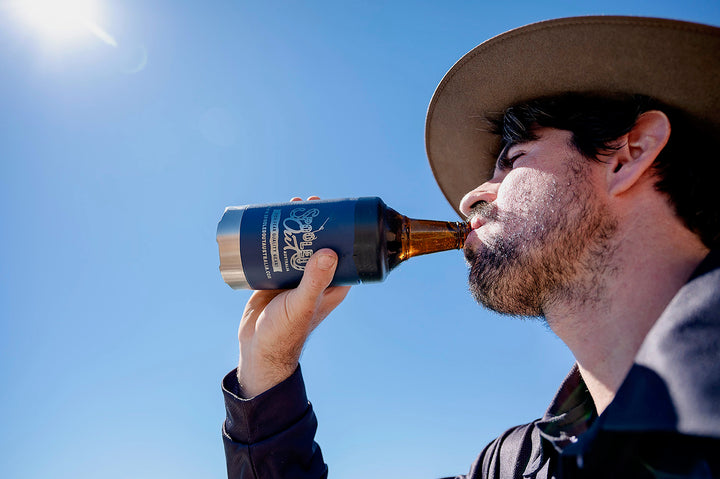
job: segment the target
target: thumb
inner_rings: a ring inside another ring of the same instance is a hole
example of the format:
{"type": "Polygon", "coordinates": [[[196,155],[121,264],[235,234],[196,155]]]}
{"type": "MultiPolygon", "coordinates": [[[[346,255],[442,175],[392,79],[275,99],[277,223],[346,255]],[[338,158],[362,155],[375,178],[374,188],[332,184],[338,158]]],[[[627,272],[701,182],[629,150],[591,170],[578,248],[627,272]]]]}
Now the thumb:
{"type": "Polygon", "coordinates": [[[297,288],[304,291],[305,295],[318,297],[329,285],[334,276],[338,258],[336,253],[332,249],[325,248],[315,252],[305,268],[305,272],[297,288]]]}
{"type": "Polygon", "coordinates": [[[306,306],[313,307],[318,298],[329,285],[333,279],[338,259],[337,255],[333,250],[325,248],[315,252],[308,263],[298,288],[299,296],[313,303],[306,306]]]}

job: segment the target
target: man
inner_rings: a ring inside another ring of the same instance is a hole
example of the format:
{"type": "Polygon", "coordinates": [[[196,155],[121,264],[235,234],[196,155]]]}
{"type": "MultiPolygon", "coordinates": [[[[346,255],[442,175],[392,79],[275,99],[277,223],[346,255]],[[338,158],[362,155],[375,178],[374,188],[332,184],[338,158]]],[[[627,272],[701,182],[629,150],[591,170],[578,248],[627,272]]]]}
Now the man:
{"type": "MultiPolygon", "coordinates": [[[[716,184],[720,176],[720,29],[666,20],[613,17],[588,17],[543,22],[506,33],[479,46],[460,60],[443,79],[430,105],[427,123],[428,153],[436,180],[450,202],[470,221],[473,229],[465,244],[472,293],[484,305],[503,314],[542,317],[571,350],[577,361],[542,420],[510,429],[482,451],[466,477],[720,477],[720,252],[720,196],[716,184]]],[[[337,261],[333,251],[320,250],[311,258],[299,288],[283,292],[256,292],[247,304],[240,326],[240,365],[223,382],[228,413],[223,433],[230,477],[324,478],[328,472],[314,438],[316,419],[307,401],[297,361],[307,336],[345,296],[347,288],[328,288],[337,261]]]]}

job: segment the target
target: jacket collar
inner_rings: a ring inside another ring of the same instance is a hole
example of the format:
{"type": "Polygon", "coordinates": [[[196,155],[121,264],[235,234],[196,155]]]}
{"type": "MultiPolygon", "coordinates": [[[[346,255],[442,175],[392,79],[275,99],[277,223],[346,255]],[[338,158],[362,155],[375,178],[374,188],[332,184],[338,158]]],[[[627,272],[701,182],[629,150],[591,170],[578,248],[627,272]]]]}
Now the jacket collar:
{"type": "Polygon", "coordinates": [[[598,428],[610,431],[640,432],[661,431],[720,438],[720,293],[720,251],[713,251],[705,259],[673,299],[648,333],[629,372],[614,399],[598,420],[598,428]]]}

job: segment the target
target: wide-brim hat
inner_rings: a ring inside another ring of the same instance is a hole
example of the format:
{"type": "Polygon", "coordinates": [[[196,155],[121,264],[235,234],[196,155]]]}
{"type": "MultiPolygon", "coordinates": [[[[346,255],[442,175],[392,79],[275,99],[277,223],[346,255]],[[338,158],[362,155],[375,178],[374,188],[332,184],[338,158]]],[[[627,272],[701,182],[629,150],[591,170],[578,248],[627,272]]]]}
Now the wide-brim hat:
{"type": "Polygon", "coordinates": [[[463,196],[491,177],[500,138],[489,131],[487,118],[499,115],[509,106],[537,98],[572,92],[644,94],[709,124],[710,131],[720,136],[720,28],[673,20],[639,17],[593,16],[551,20],[525,26],[497,36],[481,44],[462,57],[448,72],[437,87],[428,109],[426,124],[426,148],[432,171],[443,193],[456,211],[463,196]]]}

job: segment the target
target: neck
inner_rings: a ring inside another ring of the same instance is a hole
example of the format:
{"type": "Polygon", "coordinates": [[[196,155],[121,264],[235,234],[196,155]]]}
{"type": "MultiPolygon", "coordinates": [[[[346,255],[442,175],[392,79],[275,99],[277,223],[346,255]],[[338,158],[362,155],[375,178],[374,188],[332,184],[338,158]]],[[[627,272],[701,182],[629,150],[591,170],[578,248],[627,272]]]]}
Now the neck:
{"type": "MultiPolygon", "coordinates": [[[[616,245],[611,258],[607,258],[613,274],[601,284],[593,284],[595,295],[593,301],[570,300],[549,305],[546,309],[546,318],[550,327],[568,346],[576,358],[579,368],[599,414],[609,405],[629,370],[646,335],[672,298],[683,285],[708,252],[696,236],[676,222],[662,224],[662,231],[648,230],[647,226],[620,229],[615,239],[616,245]],[[639,235],[629,235],[627,231],[640,231],[639,235]]],[[[582,277],[575,286],[588,288],[590,284],[582,284],[582,277]]],[[[587,277],[587,283],[598,278],[587,277]]]]}

